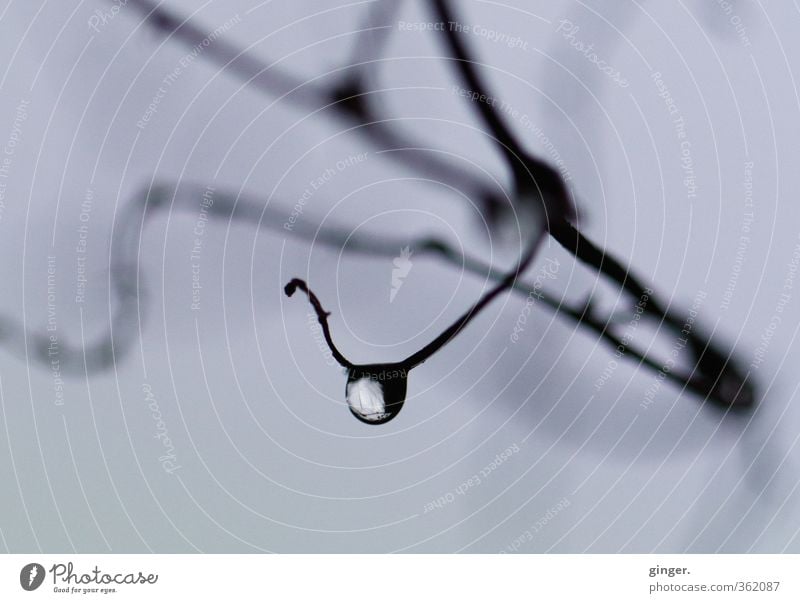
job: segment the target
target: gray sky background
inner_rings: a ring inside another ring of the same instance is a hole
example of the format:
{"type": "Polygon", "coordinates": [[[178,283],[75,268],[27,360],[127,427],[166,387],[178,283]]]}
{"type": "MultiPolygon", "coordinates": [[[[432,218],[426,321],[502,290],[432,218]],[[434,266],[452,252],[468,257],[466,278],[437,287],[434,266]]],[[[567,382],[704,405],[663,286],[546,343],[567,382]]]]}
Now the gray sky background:
{"type": "MultiPolygon", "coordinates": [[[[509,338],[526,302],[522,296],[502,296],[446,349],[411,374],[407,404],[395,421],[376,428],[355,421],[343,403],[345,378],[318,348],[305,300],[284,297],[282,287],[292,276],[307,277],[329,311],[336,341],[351,359],[362,362],[401,359],[426,343],[481,295],[484,280],[418,256],[391,303],[392,259],[351,256],[251,224],[210,219],[202,231],[200,262],[191,259],[202,198],[196,191],[179,194],[180,211],[158,213],[140,238],[140,315],[130,315],[130,350],[104,371],[65,376],[61,403],[50,369],[5,326],[0,353],[0,547],[13,552],[235,552],[501,552],[772,552],[800,550],[798,502],[798,296],[791,263],[800,243],[798,69],[800,12],[793,3],[727,2],[554,3],[457,1],[460,18],[479,32],[465,35],[496,96],[518,112],[507,120],[530,150],[551,161],[560,157],[578,199],[583,229],[651,281],[679,309],[697,304],[702,325],[732,346],[744,367],[752,363],[761,401],[754,415],[732,418],[701,408],[698,398],[665,383],[643,409],[655,375],[623,360],[598,387],[614,356],[592,335],[535,304],[518,343],[509,338]],[[620,78],[603,73],[578,45],[588,45],[620,78]],[[193,273],[202,289],[193,301],[193,273]]],[[[512,266],[515,246],[486,230],[472,202],[453,189],[460,183],[428,181],[371,147],[342,123],[264,94],[180,45],[141,25],[140,14],[129,5],[24,1],[3,2],[0,17],[0,150],[8,159],[0,215],[1,325],[23,325],[38,338],[48,333],[48,256],[53,259],[55,333],[61,347],[103,338],[109,324],[109,248],[122,206],[154,180],[239,192],[259,207],[268,203],[289,216],[307,188],[330,168],[336,173],[302,204],[301,221],[404,239],[431,232],[504,267],[512,266]],[[85,262],[86,296],[76,303],[80,261],[85,262]],[[138,126],[161,86],[165,90],[148,122],[138,126]],[[165,87],[164,78],[183,62],[179,77],[165,87]]],[[[402,2],[372,86],[383,90],[381,110],[418,144],[451,153],[456,162],[506,181],[508,176],[468,102],[452,91],[457,81],[437,34],[408,28],[433,19],[424,3],[402,2]]],[[[363,25],[368,3],[212,1],[200,3],[178,0],[168,4],[210,31],[227,23],[222,38],[307,79],[352,62],[354,32],[363,25]]],[[[533,280],[548,260],[560,263],[550,287],[573,303],[593,291],[602,310],[613,312],[619,295],[553,243],[545,243],[528,275],[533,280]]]]}

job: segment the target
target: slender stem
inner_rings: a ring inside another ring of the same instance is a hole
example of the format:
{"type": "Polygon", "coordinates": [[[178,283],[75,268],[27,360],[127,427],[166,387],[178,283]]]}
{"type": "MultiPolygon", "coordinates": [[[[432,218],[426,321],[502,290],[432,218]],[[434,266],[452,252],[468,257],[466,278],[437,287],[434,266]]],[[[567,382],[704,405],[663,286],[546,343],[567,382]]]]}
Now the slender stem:
{"type": "Polygon", "coordinates": [[[644,306],[644,313],[659,320],[677,334],[683,334],[688,342],[695,360],[695,366],[691,375],[683,377],[680,381],[691,386],[693,390],[708,396],[721,405],[747,407],[754,403],[755,395],[747,375],[742,373],[731,358],[716,348],[710,340],[703,338],[696,330],[684,331],[684,320],[668,310],[651,288],[647,287],[613,256],[590,241],[572,225],[564,220],[550,224],[550,233],[563,247],[581,261],[619,284],[625,292],[635,298],[641,298],[647,293],[649,302],[644,306]]]}
{"type": "Polygon", "coordinates": [[[316,313],[318,321],[322,328],[325,339],[333,356],[343,368],[351,369],[354,365],[344,357],[335,345],[332,339],[327,319],[330,313],[324,310],[315,294],[311,291],[303,280],[295,278],[290,281],[285,287],[285,292],[287,296],[291,297],[298,288],[306,293],[310,302],[316,313]]]}
{"type": "MultiPolygon", "coordinates": [[[[550,234],[568,251],[580,260],[618,283],[628,292],[636,298],[642,297],[645,293],[647,288],[618,261],[606,251],[601,249],[589,240],[571,224],[564,220],[550,222],[550,234]]],[[[651,312],[655,312],[661,315],[665,313],[661,305],[652,301],[648,306],[651,312]]]]}
{"type": "MultiPolygon", "coordinates": [[[[273,64],[264,63],[223,40],[218,40],[203,56],[225,66],[237,75],[270,94],[317,108],[325,107],[361,126],[355,130],[377,147],[407,151],[395,155],[400,162],[425,174],[435,173],[438,177],[462,184],[491,209],[504,206],[507,200],[473,173],[458,167],[406,139],[384,119],[379,119],[366,101],[371,94],[363,88],[362,77],[345,78],[344,85],[328,89],[315,82],[306,83],[296,79],[273,64]]],[[[481,114],[509,162],[519,190],[526,174],[544,200],[550,234],[571,254],[621,285],[624,290],[635,297],[640,297],[645,288],[622,264],[585,238],[577,229],[567,222],[571,207],[564,183],[558,174],[544,162],[523,151],[515,137],[488,103],[479,104],[481,114]],[[524,170],[520,169],[520,157],[524,159],[524,170]]],[[[693,331],[687,339],[697,362],[692,375],[679,377],[672,371],[668,376],[697,391],[703,390],[723,404],[750,404],[754,396],[753,388],[726,355],[693,331]],[[724,394],[735,390],[733,397],[724,394]]],[[[147,14],[148,22],[187,45],[195,45],[209,35],[189,20],[182,20],[154,0],[131,0],[130,4],[147,14]]],[[[547,296],[542,300],[549,307],[597,331],[607,343],[618,345],[619,341],[607,329],[608,323],[590,315],[587,308],[570,308],[547,296]]],[[[447,41],[462,77],[475,92],[480,92],[484,87],[463,43],[454,33],[447,31],[447,41]]],[[[675,330],[681,330],[681,320],[652,297],[644,312],[675,330]]],[[[423,249],[437,254],[455,264],[459,255],[440,242],[429,240],[420,243],[423,249]]],[[[381,249],[381,243],[365,239],[357,243],[350,238],[350,250],[356,252],[381,249]]],[[[454,20],[445,0],[434,0],[434,7],[445,22],[454,20]]],[[[340,233],[326,231],[318,233],[327,245],[341,240],[340,233]]],[[[641,353],[625,350],[632,356],[638,358],[651,368],[658,369],[657,363],[641,353]]],[[[518,291],[531,289],[516,281],[512,288],[518,291]]],[[[14,334],[15,328],[6,325],[2,335],[14,334]]],[[[362,63],[341,68],[345,74],[348,68],[362,68],[362,63]]],[[[482,269],[482,263],[473,260],[473,268],[482,269]]],[[[297,235],[306,236],[313,233],[298,230],[297,235]]],[[[489,267],[494,279],[499,276],[489,267]]]]}
{"type": "MultiPolygon", "coordinates": [[[[159,183],[135,195],[124,207],[111,253],[111,281],[117,300],[117,310],[112,318],[109,333],[83,349],[61,341],[60,358],[63,371],[79,373],[103,369],[126,352],[136,335],[135,317],[146,308],[141,299],[147,290],[137,277],[138,237],[157,211],[196,211],[196,200],[206,188],[184,184],[179,192],[173,184],[159,183]]],[[[475,257],[464,256],[445,241],[434,237],[423,237],[411,242],[353,234],[347,229],[328,226],[321,229],[298,221],[290,232],[282,227],[287,212],[271,205],[264,207],[256,200],[218,190],[214,196],[214,203],[206,210],[215,218],[250,222],[304,240],[313,240],[327,247],[370,257],[392,257],[401,246],[410,245],[417,255],[432,255],[455,267],[479,276],[499,280],[506,278],[506,274],[475,257]]],[[[709,341],[692,331],[687,351],[694,356],[695,365],[689,374],[673,371],[665,372],[667,378],[701,396],[711,395],[712,400],[721,406],[747,407],[754,397],[753,389],[724,353],[709,341]]],[[[544,290],[539,290],[538,300],[560,317],[589,327],[611,348],[622,349],[625,356],[642,363],[655,372],[661,372],[665,364],[625,343],[612,332],[612,318],[597,317],[591,312],[590,304],[572,306],[544,290]]],[[[640,298],[647,288],[605,252],[601,251],[572,226],[572,234],[562,233],[558,240],[581,260],[616,281],[633,297],[640,298]]],[[[11,349],[23,350],[26,336],[34,341],[43,361],[49,363],[46,338],[41,341],[8,319],[0,319],[0,338],[7,340],[11,349]]],[[[664,324],[678,334],[684,325],[674,312],[666,312],[663,305],[651,294],[642,311],[645,315],[664,324]]],[[[516,278],[510,289],[526,297],[536,287],[531,283],[516,278]]]]}
{"type": "MultiPolygon", "coordinates": [[[[448,27],[455,19],[446,0],[433,0],[433,6],[439,20],[444,24],[444,36],[449,48],[457,63],[458,68],[470,91],[483,95],[486,88],[473,64],[465,45],[462,36],[448,27]]],[[[490,103],[484,102],[477,102],[478,111],[486,123],[493,135],[500,151],[504,154],[509,165],[516,170],[523,150],[516,137],[506,125],[490,103]]]]}
{"type": "MultiPolygon", "coordinates": [[[[393,154],[396,160],[419,175],[458,184],[489,208],[506,205],[506,196],[496,187],[475,175],[474,171],[462,168],[445,159],[438,153],[405,137],[386,120],[373,118],[367,99],[378,92],[365,91],[357,71],[375,60],[345,65],[330,72],[332,76],[341,78],[340,82],[331,86],[322,85],[317,79],[307,81],[296,78],[282,69],[279,64],[262,61],[232,43],[218,37],[202,54],[204,60],[209,60],[229,71],[240,79],[274,97],[346,120],[357,126],[353,132],[367,140],[375,149],[403,151],[393,154]]],[[[191,49],[205,40],[211,33],[197,26],[192,18],[185,19],[156,0],[129,0],[128,6],[137,9],[146,16],[146,23],[191,49]]]]}
{"type": "Polygon", "coordinates": [[[499,283],[489,291],[464,314],[430,343],[416,353],[410,356],[401,363],[409,370],[423,363],[458,334],[466,327],[471,320],[502,292],[513,287],[520,273],[528,267],[533,258],[541,240],[537,233],[533,236],[528,248],[514,270],[505,275],[499,283]]]}
{"type": "MultiPolygon", "coordinates": [[[[516,198],[528,201],[532,198],[540,200],[544,209],[546,221],[558,221],[576,214],[567,187],[558,171],[546,163],[527,152],[517,137],[507,125],[493,103],[485,102],[473,103],[487,126],[512,173],[516,190],[516,198]]],[[[481,98],[488,98],[487,88],[466,48],[464,37],[448,26],[456,20],[447,0],[433,0],[433,7],[440,21],[445,23],[444,32],[445,40],[455,61],[456,66],[468,89],[481,98]]]]}

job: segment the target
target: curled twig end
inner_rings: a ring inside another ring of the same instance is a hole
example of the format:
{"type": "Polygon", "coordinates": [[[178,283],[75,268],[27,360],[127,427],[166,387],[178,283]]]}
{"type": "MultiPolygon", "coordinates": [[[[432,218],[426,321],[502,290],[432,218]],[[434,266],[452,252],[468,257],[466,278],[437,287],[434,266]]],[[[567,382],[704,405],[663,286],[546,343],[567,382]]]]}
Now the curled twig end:
{"type": "Polygon", "coordinates": [[[305,283],[300,279],[295,278],[285,285],[284,291],[287,296],[291,298],[296,291],[298,287],[305,290],[305,283]]]}

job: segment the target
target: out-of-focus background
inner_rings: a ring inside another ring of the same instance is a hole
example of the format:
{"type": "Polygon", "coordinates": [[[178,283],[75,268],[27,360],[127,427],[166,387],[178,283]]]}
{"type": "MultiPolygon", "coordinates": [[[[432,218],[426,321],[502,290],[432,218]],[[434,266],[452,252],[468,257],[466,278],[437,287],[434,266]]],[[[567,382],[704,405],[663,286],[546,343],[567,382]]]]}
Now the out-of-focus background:
{"type": "MultiPolygon", "coordinates": [[[[214,36],[195,48],[147,23],[135,2],[10,0],[0,7],[0,264],[4,295],[0,301],[0,549],[16,552],[385,552],[775,552],[800,550],[798,499],[798,260],[800,256],[798,70],[800,10],[794,3],[738,2],[497,2],[462,0],[454,3],[464,38],[506,117],[527,148],[560,169],[578,200],[582,229],[627,262],[682,312],[696,311],[697,325],[727,344],[758,385],[759,405],[751,415],[728,417],[632,362],[619,358],[592,333],[517,294],[504,295],[441,352],[411,374],[407,405],[395,420],[377,428],[355,421],[343,402],[345,377],[325,353],[305,299],[284,297],[283,286],[291,277],[307,278],[329,311],[336,343],[356,362],[400,360],[429,341],[482,293],[486,280],[417,253],[394,258],[355,256],[250,220],[223,220],[206,210],[228,192],[307,229],[331,224],[362,236],[412,241],[422,233],[440,236],[459,248],[507,269],[518,249],[485,224],[476,202],[454,183],[418,173],[373,146],[338,115],[269,94],[214,62],[215,43],[233,45],[299,79],[334,81],[335,72],[365,56],[381,114],[418,147],[437,149],[456,165],[508,185],[508,173],[456,77],[430,6],[418,0],[402,2],[374,34],[386,44],[376,56],[373,38],[359,36],[374,2],[165,0],[170,11],[214,36]],[[141,227],[126,211],[153,182],[185,186],[141,227]],[[133,241],[138,270],[108,275],[114,236],[133,241]],[[117,331],[103,368],[81,359],[113,326],[117,331]]],[[[592,294],[603,311],[631,314],[618,293],[547,240],[526,276],[531,281],[558,261],[545,287],[572,304],[592,294]]]]}

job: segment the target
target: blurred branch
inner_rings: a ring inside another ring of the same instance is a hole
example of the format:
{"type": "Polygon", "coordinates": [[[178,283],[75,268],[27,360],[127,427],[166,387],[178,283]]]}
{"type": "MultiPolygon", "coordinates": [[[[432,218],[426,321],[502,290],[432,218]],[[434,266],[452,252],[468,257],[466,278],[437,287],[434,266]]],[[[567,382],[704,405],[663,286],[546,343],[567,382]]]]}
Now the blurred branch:
{"type": "MultiPolygon", "coordinates": [[[[452,183],[457,183],[483,202],[491,214],[511,201],[536,206],[546,214],[548,231],[562,246],[579,260],[621,287],[630,297],[640,300],[651,287],[647,287],[618,260],[586,238],[569,220],[573,216],[572,205],[566,186],[558,172],[526,151],[489,103],[477,103],[478,111],[512,172],[514,193],[508,198],[471,171],[462,169],[406,139],[386,120],[378,117],[370,100],[374,94],[365,87],[365,71],[378,57],[342,67],[337,82],[330,87],[322,86],[317,80],[301,81],[282,71],[276,63],[267,64],[229,43],[218,39],[203,56],[273,96],[345,119],[358,126],[355,130],[378,148],[405,151],[393,155],[407,167],[452,183]]],[[[593,315],[591,299],[583,308],[571,308],[558,303],[549,295],[542,300],[549,307],[598,333],[604,341],[653,370],[661,372],[677,384],[726,409],[750,408],[756,398],[753,386],[738,368],[732,358],[696,329],[686,333],[679,315],[667,307],[654,292],[644,307],[644,314],[679,336],[684,334],[695,364],[689,374],[679,374],[645,353],[635,349],[610,332],[611,319],[593,315]]],[[[132,0],[128,3],[145,14],[147,23],[183,44],[193,46],[206,38],[208,33],[153,0],[132,0]]],[[[463,41],[456,33],[445,26],[443,35],[462,79],[473,92],[484,94],[486,87],[463,41]]],[[[379,53],[381,36],[378,21],[391,15],[398,2],[384,1],[371,12],[369,24],[363,29],[377,45],[373,48],[379,53]]],[[[452,263],[461,257],[440,240],[426,239],[419,242],[418,249],[438,256],[452,263]]],[[[350,238],[350,251],[368,251],[382,255],[395,253],[384,242],[350,238]]],[[[433,9],[442,21],[452,23],[455,19],[447,0],[432,0],[433,9]]],[[[498,272],[474,259],[463,258],[468,269],[474,272],[484,271],[493,278],[502,278],[498,272]]],[[[342,233],[321,230],[321,242],[332,245],[343,244],[342,233]]],[[[527,293],[534,289],[516,280],[514,290],[527,293]]],[[[259,224],[274,211],[267,207],[259,218],[259,224]]],[[[124,262],[117,265],[122,270],[128,269],[128,264],[124,262]]]]}
{"type": "MultiPolygon", "coordinates": [[[[689,376],[680,377],[667,370],[672,379],[713,402],[727,408],[748,408],[754,403],[754,392],[751,385],[729,356],[715,346],[710,339],[703,338],[695,329],[686,332],[683,320],[667,310],[655,294],[613,256],[587,239],[567,218],[570,205],[565,185],[557,171],[529,155],[506,126],[491,103],[476,103],[480,114],[508,161],[516,166],[522,164],[524,169],[515,168],[516,188],[521,192],[526,190],[524,179],[529,178],[551,211],[547,212],[549,232],[563,247],[581,261],[616,283],[635,300],[649,296],[643,311],[649,316],[657,319],[671,330],[686,336],[696,365],[689,376]]],[[[469,89],[481,95],[487,94],[485,85],[480,78],[461,36],[453,27],[443,27],[443,35],[453,56],[458,70],[469,89]]],[[[448,0],[432,0],[435,13],[443,23],[456,22],[448,0]]],[[[605,336],[606,326],[611,319],[597,320],[584,316],[580,321],[605,336]]],[[[647,366],[655,369],[659,364],[644,354],[641,358],[647,366]]],[[[656,370],[664,372],[664,365],[656,370]]]]}
{"type": "MultiPolygon", "coordinates": [[[[387,30],[378,23],[384,19],[388,21],[401,4],[401,0],[376,0],[367,23],[358,36],[352,63],[344,65],[323,76],[309,80],[301,80],[283,70],[279,61],[271,63],[257,59],[248,48],[242,49],[220,38],[203,50],[203,59],[215,64],[256,88],[280,100],[313,112],[319,112],[330,119],[344,120],[355,126],[353,131],[379,150],[403,151],[392,154],[395,160],[423,177],[429,177],[456,184],[484,204],[487,215],[496,215],[499,207],[507,206],[510,201],[503,191],[475,175],[473,171],[457,166],[429,148],[407,138],[392,125],[390,120],[378,118],[373,111],[375,101],[371,98],[382,93],[366,89],[367,70],[378,61],[387,30]],[[367,47],[369,58],[364,61],[362,44],[367,47]],[[330,85],[324,85],[323,80],[334,78],[330,85]]],[[[191,50],[211,34],[188,19],[183,19],[175,12],[156,0],[129,0],[128,6],[140,11],[148,25],[191,50]]]]}

